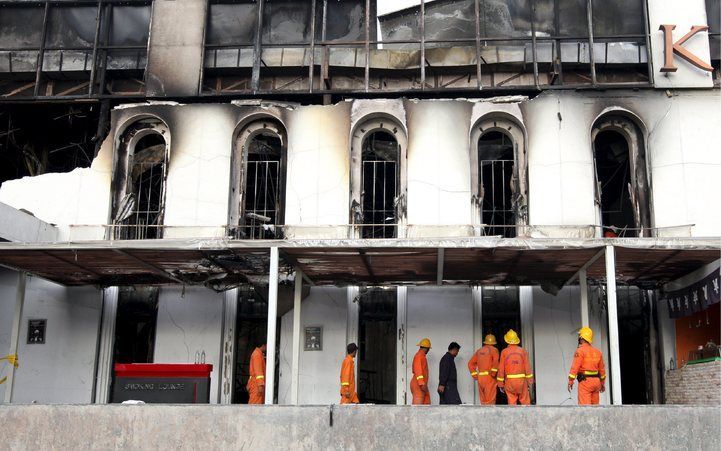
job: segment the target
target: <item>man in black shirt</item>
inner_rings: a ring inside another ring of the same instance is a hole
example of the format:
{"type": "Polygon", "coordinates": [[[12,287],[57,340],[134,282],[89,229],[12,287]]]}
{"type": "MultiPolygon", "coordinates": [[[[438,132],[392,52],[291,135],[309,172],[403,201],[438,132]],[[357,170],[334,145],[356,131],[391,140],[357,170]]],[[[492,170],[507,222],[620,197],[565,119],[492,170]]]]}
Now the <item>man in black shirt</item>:
{"type": "Polygon", "coordinates": [[[454,359],[459,354],[460,346],[457,342],[452,342],[448,347],[448,351],[442,358],[439,365],[439,383],[438,392],[440,395],[440,404],[462,404],[457,386],[457,373],[454,359]]]}

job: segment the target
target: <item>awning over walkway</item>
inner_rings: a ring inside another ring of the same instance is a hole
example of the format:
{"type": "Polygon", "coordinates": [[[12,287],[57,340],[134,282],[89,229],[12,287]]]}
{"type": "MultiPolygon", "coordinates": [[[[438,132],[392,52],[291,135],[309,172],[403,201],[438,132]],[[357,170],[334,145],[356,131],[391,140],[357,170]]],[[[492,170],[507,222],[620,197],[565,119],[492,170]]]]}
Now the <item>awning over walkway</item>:
{"type": "Polygon", "coordinates": [[[372,284],[376,285],[473,283],[495,285],[524,285],[549,284],[560,286],[569,281],[585,265],[590,279],[605,279],[603,250],[610,244],[615,246],[618,281],[649,287],[668,282],[721,258],[721,239],[668,239],[641,238],[629,239],[504,239],[483,236],[482,238],[369,240],[229,240],[211,239],[111,241],[45,244],[0,243],[0,265],[26,272],[66,285],[202,284],[216,288],[231,286],[257,277],[267,277],[270,249],[276,246],[285,265],[300,268],[313,283],[320,285],[372,284]]]}

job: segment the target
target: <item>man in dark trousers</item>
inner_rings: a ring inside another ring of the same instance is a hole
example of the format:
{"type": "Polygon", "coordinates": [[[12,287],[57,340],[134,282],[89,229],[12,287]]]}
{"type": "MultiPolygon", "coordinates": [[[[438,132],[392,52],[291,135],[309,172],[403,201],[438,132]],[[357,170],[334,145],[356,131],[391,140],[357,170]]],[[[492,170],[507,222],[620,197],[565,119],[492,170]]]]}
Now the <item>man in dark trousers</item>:
{"type": "Polygon", "coordinates": [[[439,365],[439,383],[438,392],[440,395],[440,404],[462,404],[457,386],[457,373],[454,359],[458,354],[461,346],[455,342],[451,342],[448,348],[448,351],[442,358],[439,365]]]}

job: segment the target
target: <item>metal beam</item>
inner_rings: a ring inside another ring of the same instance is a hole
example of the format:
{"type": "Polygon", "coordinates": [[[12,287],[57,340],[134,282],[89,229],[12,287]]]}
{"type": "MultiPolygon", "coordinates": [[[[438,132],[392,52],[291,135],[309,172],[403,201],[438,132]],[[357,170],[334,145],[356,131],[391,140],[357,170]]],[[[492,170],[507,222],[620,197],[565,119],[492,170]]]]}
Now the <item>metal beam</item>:
{"type": "Polygon", "coordinates": [[[278,247],[271,247],[270,252],[270,263],[268,293],[268,304],[266,370],[265,381],[265,404],[270,405],[274,404],[275,368],[276,342],[277,306],[278,296],[279,256],[278,247]]]}
{"type": "Polygon", "coordinates": [[[301,329],[301,304],[302,296],[303,272],[296,268],[294,296],[293,319],[292,363],[291,386],[291,404],[295,405],[299,405],[299,377],[300,355],[301,329]]]}
{"type": "Polygon", "coordinates": [[[580,296],[581,323],[582,327],[589,327],[589,300],[588,296],[587,275],[586,269],[579,270],[580,296]]]}
{"type": "Polygon", "coordinates": [[[128,251],[120,249],[113,249],[113,251],[117,253],[127,257],[149,270],[155,274],[166,278],[182,285],[186,285],[186,282],[172,275],[161,268],[145,261],[139,258],[128,251]]]}
{"type": "Polygon", "coordinates": [[[371,280],[375,282],[377,278],[372,269],[370,262],[366,253],[364,249],[358,249],[359,256],[361,257],[362,261],[367,272],[371,280]]]}
{"type": "Polygon", "coordinates": [[[444,259],[444,248],[438,248],[437,254],[437,278],[436,282],[438,286],[442,285],[443,281],[444,259]]]}
{"type": "Polygon", "coordinates": [[[572,283],[575,279],[579,277],[582,271],[585,273],[589,267],[593,265],[601,256],[605,255],[606,251],[604,247],[604,249],[600,251],[596,254],[590,259],[575,273],[563,284],[564,287],[572,283]]]}
{"type": "Polygon", "coordinates": [[[616,289],[615,256],[615,251],[613,245],[607,245],[605,250],[607,293],[607,302],[609,341],[610,363],[609,368],[611,387],[611,394],[612,404],[617,405],[622,405],[622,399],[621,374],[620,362],[618,320],[616,289]]]}

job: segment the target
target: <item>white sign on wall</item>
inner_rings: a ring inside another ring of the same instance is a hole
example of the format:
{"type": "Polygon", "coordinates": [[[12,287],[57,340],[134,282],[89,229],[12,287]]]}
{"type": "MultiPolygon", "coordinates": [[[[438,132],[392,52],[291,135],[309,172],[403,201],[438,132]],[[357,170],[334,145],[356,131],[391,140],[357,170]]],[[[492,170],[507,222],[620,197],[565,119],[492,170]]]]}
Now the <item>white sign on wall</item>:
{"type": "Polygon", "coordinates": [[[656,88],[676,88],[713,87],[712,72],[708,70],[710,55],[708,33],[703,27],[707,26],[707,18],[705,0],[686,0],[682,1],[664,0],[648,0],[649,21],[651,38],[651,53],[654,83],[656,88]],[[667,61],[667,53],[670,54],[671,61],[667,61]],[[676,70],[670,70],[672,65],[676,70]]]}

